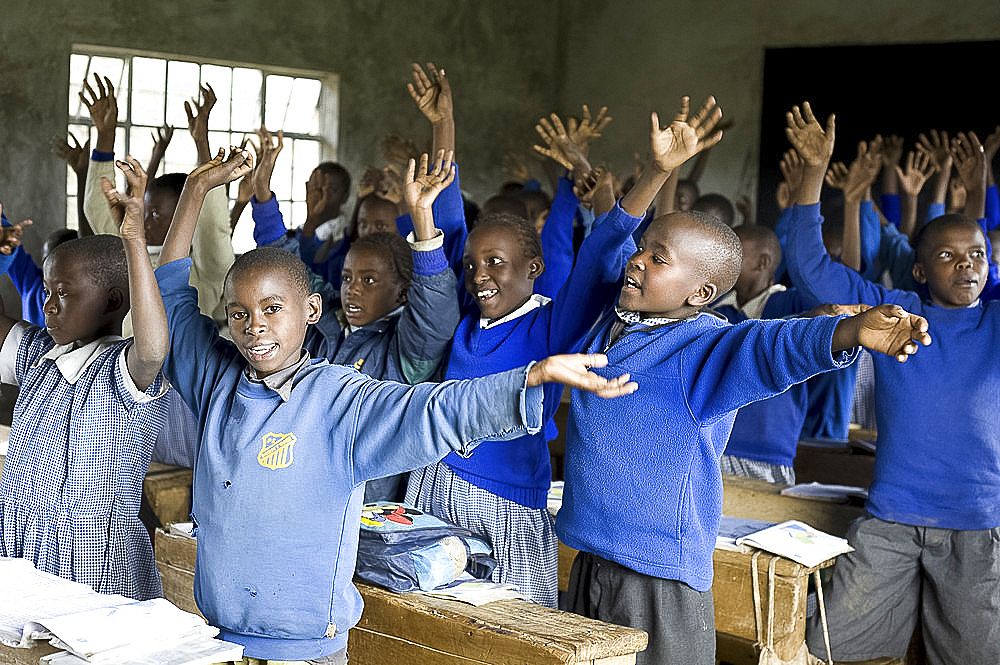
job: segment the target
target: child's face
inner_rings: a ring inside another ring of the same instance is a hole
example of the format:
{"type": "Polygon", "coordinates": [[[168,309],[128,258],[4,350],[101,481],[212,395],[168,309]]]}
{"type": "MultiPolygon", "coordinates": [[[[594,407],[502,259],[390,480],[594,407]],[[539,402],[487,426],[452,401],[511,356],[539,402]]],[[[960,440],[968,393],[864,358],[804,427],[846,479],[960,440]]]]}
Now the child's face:
{"type": "Polygon", "coordinates": [[[348,322],[353,326],[362,326],[385,316],[405,302],[405,291],[395,272],[386,257],[373,248],[351,248],[346,257],[342,273],[341,297],[344,315],[348,322]]]}
{"type": "MultiPolygon", "coordinates": [[[[109,288],[98,286],[89,274],[85,264],[68,259],[57,252],[43,263],[43,276],[44,292],[43,309],[46,329],[56,343],[61,345],[76,341],[83,345],[109,332],[107,326],[116,308],[109,288]]],[[[125,293],[118,293],[116,297],[124,299],[125,293]]]]}
{"type": "Polygon", "coordinates": [[[701,274],[701,261],[698,256],[711,249],[705,247],[710,243],[695,225],[679,213],[654,220],[643,235],[636,252],[629,258],[625,271],[625,279],[619,297],[619,307],[626,310],[637,311],[644,317],[686,318],[714,297],[715,289],[710,294],[704,293],[707,285],[701,274]]]}
{"type": "Polygon", "coordinates": [[[146,192],[145,199],[144,226],[147,245],[154,246],[162,246],[172,220],[179,197],[173,190],[162,188],[154,188],[146,192]]]}
{"type": "Polygon", "coordinates": [[[375,197],[368,197],[360,206],[358,210],[357,229],[358,237],[363,237],[378,232],[386,232],[397,233],[397,228],[395,220],[397,210],[395,205],[387,200],[375,197]]]}
{"type": "Polygon", "coordinates": [[[943,227],[924,240],[928,244],[926,252],[921,251],[921,259],[914,264],[913,273],[916,280],[921,283],[926,283],[932,302],[947,308],[959,308],[968,306],[976,300],[985,286],[989,267],[984,236],[977,226],[970,224],[957,224],[943,227]]]}
{"type": "Polygon", "coordinates": [[[477,304],[483,317],[491,320],[503,317],[520,307],[533,294],[534,280],[542,273],[543,265],[540,257],[525,258],[523,247],[514,234],[498,227],[488,226],[474,231],[468,237],[463,258],[465,287],[477,304]]]}
{"type": "Polygon", "coordinates": [[[322,309],[319,294],[303,295],[287,274],[275,266],[258,265],[230,278],[224,297],[230,332],[233,341],[260,379],[299,362],[308,324],[318,322],[322,309]]]}

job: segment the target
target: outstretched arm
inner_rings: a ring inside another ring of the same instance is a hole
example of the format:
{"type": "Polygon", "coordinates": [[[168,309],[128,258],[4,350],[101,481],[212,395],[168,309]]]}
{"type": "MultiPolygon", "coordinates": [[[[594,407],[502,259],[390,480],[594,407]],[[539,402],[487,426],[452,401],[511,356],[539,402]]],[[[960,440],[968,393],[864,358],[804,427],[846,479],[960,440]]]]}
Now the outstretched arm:
{"type": "Polygon", "coordinates": [[[946,203],[953,162],[951,154],[949,138],[947,132],[941,132],[931,129],[929,138],[925,133],[919,134],[917,148],[919,152],[927,154],[934,167],[936,174],[933,189],[931,209],[943,213],[946,203]]]}
{"type": "Polygon", "coordinates": [[[429,169],[429,159],[426,153],[421,156],[418,170],[415,160],[410,159],[404,183],[404,196],[411,213],[414,229],[414,236],[417,241],[429,240],[440,234],[434,223],[432,205],[440,193],[450,185],[456,175],[451,153],[446,154],[442,150],[437,153],[437,158],[433,168],[429,169]]]}
{"type": "Polygon", "coordinates": [[[106,77],[102,78],[94,74],[94,88],[85,80],[79,97],[87,108],[97,132],[97,140],[88,167],[84,195],[85,216],[89,225],[95,233],[116,234],[119,230],[111,216],[106,200],[101,192],[100,177],[114,178],[113,159],[118,110],[113,83],[106,77]]]}
{"type": "Polygon", "coordinates": [[[786,115],[787,122],[786,135],[804,162],[802,180],[796,200],[797,205],[810,205],[819,203],[824,178],[833,149],[835,140],[835,116],[830,114],[825,129],[819,124],[813,113],[809,102],[804,102],[802,107],[794,106],[786,115]]]}
{"type": "Polygon", "coordinates": [[[912,239],[916,231],[917,209],[918,197],[926,182],[934,172],[934,166],[929,155],[925,152],[917,151],[910,151],[905,162],[905,170],[897,166],[896,170],[899,187],[902,191],[902,214],[899,227],[900,231],[912,239]]]}
{"type": "Polygon", "coordinates": [[[247,150],[233,146],[227,159],[224,149],[220,149],[216,157],[198,167],[189,174],[177,204],[172,222],[164,243],[160,261],[161,266],[189,255],[200,211],[207,193],[214,188],[237,179],[251,172],[253,165],[253,159],[247,150]]]}
{"type": "Polygon", "coordinates": [[[924,318],[910,313],[898,305],[883,304],[872,308],[862,305],[861,313],[840,320],[835,328],[831,348],[832,353],[844,351],[860,346],[894,357],[898,362],[905,362],[909,355],[916,353],[920,345],[927,346],[932,342],[928,331],[928,322],[924,318]]]}
{"type": "Polygon", "coordinates": [[[81,146],[74,135],[70,134],[73,144],[60,137],[53,137],[51,144],[53,151],[65,161],[75,173],[77,181],[77,211],[80,236],[94,235],[86,217],[85,206],[86,183],[90,156],[90,138],[81,146]]]}
{"type": "Polygon", "coordinates": [[[194,97],[190,102],[185,101],[184,106],[188,122],[189,130],[196,147],[199,164],[203,164],[211,160],[211,152],[208,139],[208,127],[209,115],[217,100],[214,91],[210,85],[206,83],[198,88],[201,100],[200,104],[194,97]]]}
{"type": "Polygon", "coordinates": [[[965,133],[960,131],[952,140],[952,156],[958,174],[966,190],[966,199],[964,212],[967,217],[974,220],[982,219],[985,215],[985,207],[987,168],[984,149],[974,132],[965,133]]]}
{"type": "Polygon", "coordinates": [[[128,270],[130,303],[134,332],[133,344],[127,351],[126,362],[130,376],[138,389],[145,391],[153,382],[160,371],[169,348],[169,335],[165,310],[147,250],[143,220],[146,173],[139,162],[129,156],[125,161],[116,162],[119,169],[124,173],[129,186],[127,194],[119,193],[108,178],[101,179],[102,190],[109,204],[113,216],[120,226],[120,234],[124,243],[128,270]]]}
{"type": "Polygon", "coordinates": [[[550,356],[532,365],[527,375],[527,386],[531,387],[549,383],[559,383],[569,387],[594,393],[606,399],[630,394],[638,388],[638,384],[631,381],[628,373],[612,379],[606,379],[588,370],[608,365],[608,358],[602,354],[569,354],[550,356]]]}

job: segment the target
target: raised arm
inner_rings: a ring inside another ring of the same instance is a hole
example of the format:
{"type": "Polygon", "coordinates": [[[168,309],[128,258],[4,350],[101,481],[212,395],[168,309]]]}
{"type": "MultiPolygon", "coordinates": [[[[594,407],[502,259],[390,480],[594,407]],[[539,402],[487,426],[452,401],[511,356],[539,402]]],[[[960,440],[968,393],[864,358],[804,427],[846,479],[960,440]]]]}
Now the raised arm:
{"type": "Polygon", "coordinates": [[[429,169],[429,158],[425,152],[421,157],[418,171],[415,159],[410,159],[404,182],[404,196],[411,213],[416,241],[424,241],[432,239],[440,233],[435,226],[432,209],[432,205],[438,196],[455,178],[455,169],[452,160],[454,154],[439,150],[433,168],[429,169]]]}
{"type": "Polygon", "coordinates": [[[621,199],[621,205],[625,212],[635,217],[643,217],[672,172],[690,158],[718,143],[722,136],[722,131],[715,129],[722,116],[721,108],[717,105],[714,97],[709,97],[698,112],[689,119],[689,96],[682,99],[680,110],[668,126],[661,129],[658,115],[655,111],[651,115],[651,130],[650,134],[651,156],[649,164],[643,170],[632,189],[621,199]]]}
{"type": "Polygon", "coordinates": [[[935,217],[944,213],[953,164],[948,133],[931,129],[929,135],[922,133],[918,135],[917,151],[927,154],[934,167],[936,175],[933,186],[932,201],[929,211],[928,218],[935,217]]]}
{"type": "Polygon", "coordinates": [[[897,165],[896,170],[899,187],[902,192],[901,196],[903,203],[899,230],[912,240],[916,232],[917,210],[917,204],[919,195],[927,181],[934,172],[935,167],[928,153],[921,151],[910,151],[905,162],[905,170],[897,165]]]}
{"type": "Polygon", "coordinates": [[[114,178],[113,159],[118,110],[114,87],[109,78],[102,78],[94,74],[94,88],[85,80],[79,97],[87,108],[97,132],[97,139],[88,169],[84,197],[85,215],[91,228],[96,233],[118,234],[118,230],[102,192],[100,183],[102,177],[114,178]]]}
{"type": "Polygon", "coordinates": [[[828,118],[825,129],[818,123],[808,102],[804,102],[802,107],[794,106],[786,115],[786,134],[790,142],[803,160],[802,181],[795,202],[799,205],[811,205],[819,203],[822,186],[835,142],[835,117],[832,113],[828,118]]]}
{"type": "Polygon", "coordinates": [[[113,217],[119,224],[120,235],[124,243],[129,280],[130,305],[134,331],[134,339],[126,354],[126,362],[129,373],[137,388],[144,391],[151,385],[160,371],[169,348],[169,335],[166,314],[147,250],[143,220],[146,173],[139,162],[130,156],[124,161],[115,162],[124,175],[129,186],[126,194],[118,193],[110,179],[103,178],[101,184],[113,217]]]}
{"type": "Polygon", "coordinates": [[[441,150],[455,154],[455,127],[453,113],[453,103],[450,85],[443,68],[437,69],[433,62],[427,62],[427,72],[417,63],[411,64],[413,81],[407,85],[410,94],[419,109],[432,124],[433,132],[433,154],[437,154],[441,150]]]}
{"type": "Polygon", "coordinates": [[[578,177],[590,171],[591,167],[583,149],[576,143],[571,138],[558,115],[553,113],[547,118],[542,117],[536,125],[536,130],[545,145],[534,145],[533,149],[539,154],[549,158],[573,173],[574,177],[578,177]]]}
{"type": "Polygon", "coordinates": [[[283,148],[283,131],[272,134],[263,124],[255,133],[258,139],[257,143],[250,142],[258,158],[251,174],[244,177],[244,181],[250,182],[253,194],[251,200],[253,217],[255,224],[253,236],[258,246],[268,245],[283,236],[287,230],[270,186],[274,167],[278,156],[283,148]]]}
{"type": "Polygon", "coordinates": [[[952,140],[952,155],[958,175],[965,189],[966,195],[964,214],[972,220],[979,220],[985,217],[985,206],[987,171],[984,149],[974,132],[959,132],[952,140]]]}
{"type": "Polygon", "coordinates": [[[251,172],[253,167],[253,160],[249,152],[245,149],[233,146],[227,159],[224,149],[220,149],[216,157],[201,165],[189,174],[176,206],[172,223],[166,237],[161,255],[160,266],[174,261],[189,256],[191,246],[201,209],[207,193],[214,188],[242,177],[251,172]]]}
{"type": "Polygon", "coordinates": [[[147,167],[147,189],[155,178],[167,148],[172,138],[174,129],[175,128],[165,123],[162,127],[158,127],[151,135],[153,142],[153,147],[147,167]]]}
{"type": "MultiPolygon", "coordinates": [[[[14,259],[14,254],[20,246],[24,227],[31,224],[31,220],[26,220],[20,224],[6,225],[7,220],[2,215],[2,204],[0,204],[0,217],[5,224],[0,229],[0,271],[6,272],[14,259]]],[[[1,298],[0,300],[0,343],[6,337],[17,320],[7,315],[1,298]]]]}
{"type": "Polygon", "coordinates": [[[212,158],[208,138],[208,127],[209,115],[217,100],[212,85],[206,84],[199,86],[200,102],[194,97],[190,102],[184,101],[184,107],[188,122],[189,131],[196,147],[198,163],[203,164],[207,162],[212,158]]]}
{"type": "Polygon", "coordinates": [[[90,147],[91,143],[89,137],[82,146],[73,134],[69,134],[72,145],[65,139],[60,137],[52,137],[51,144],[53,152],[63,159],[75,173],[77,182],[77,211],[80,236],[94,234],[86,217],[85,206],[86,185],[90,154],[90,147]]]}

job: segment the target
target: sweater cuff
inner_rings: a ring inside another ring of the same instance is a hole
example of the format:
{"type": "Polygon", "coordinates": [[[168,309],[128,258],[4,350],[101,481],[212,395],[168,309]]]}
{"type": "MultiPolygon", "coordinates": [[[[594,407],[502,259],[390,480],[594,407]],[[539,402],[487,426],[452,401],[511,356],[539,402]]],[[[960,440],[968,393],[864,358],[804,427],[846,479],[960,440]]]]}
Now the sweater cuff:
{"type": "Polygon", "coordinates": [[[114,152],[103,152],[93,148],[91,155],[91,160],[95,162],[109,162],[114,160],[114,152]]]}
{"type": "Polygon", "coordinates": [[[13,263],[15,258],[16,250],[8,254],[4,254],[0,253],[0,274],[6,274],[9,269],[13,263]]]}
{"type": "Polygon", "coordinates": [[[413,231],[406,238],[413,252],[413,267],[415,275],[434,275],[446,270],[449,266],[443,247],[444,233],[438,229],[437,235],[431,239],[420,241],[415,240],[413,231]]]}
{"type": "Polygon", "coordinates": [[[286,231],[276,197],[272,194],[271,198],[261,204],[253,195],[250,201],[251,205],[252,217],[255,223],[253,237],[258,246],[268,245],[282,236],[286,231]]]}

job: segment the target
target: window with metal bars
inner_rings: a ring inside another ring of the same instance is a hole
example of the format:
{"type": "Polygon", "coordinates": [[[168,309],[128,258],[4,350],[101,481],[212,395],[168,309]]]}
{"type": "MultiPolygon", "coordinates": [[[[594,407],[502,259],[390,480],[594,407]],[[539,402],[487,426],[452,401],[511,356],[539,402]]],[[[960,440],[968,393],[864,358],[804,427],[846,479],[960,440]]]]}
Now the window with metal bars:
{"type": "MultiPolygon", "coordinates": [[[[209,142],[212,150],[240,143],[247,134],[256,142],[252,132],[263,124],[271,131],[283,130],[284,147],[273,172],[272,185],[288,226],[301,225],[305,218],[305,182],[318,162],[336,159],[338,77],[328,73],[299,71],[241,63],[202,60],[189,57],[74,44],[70,59],[68,130],[82,145],[89,136],[93,146],[97,134],[79,94],[86,78],[93,84],[93,74],[110,79],[115,88],[119,114],[115,145],[116,159],[130,153],[146,165],[154,144],[156,129],[166,124],[175,128],[157,175],[173,172],[188,172],[196,166],[196,150],[187,128],[184,102],[198,98],[200,85],[210,84],[218,98],[209,118],[209,142]]],[[[246,209],[233,235],[234,250],[239,254],[254,248],[250,211],[246,209]]],[[[67,227],[78,228],[75,174],[67,167],[67,227]]],[[[230,186],[230,203],[236,200],[236,184],[230,186]]]]}

